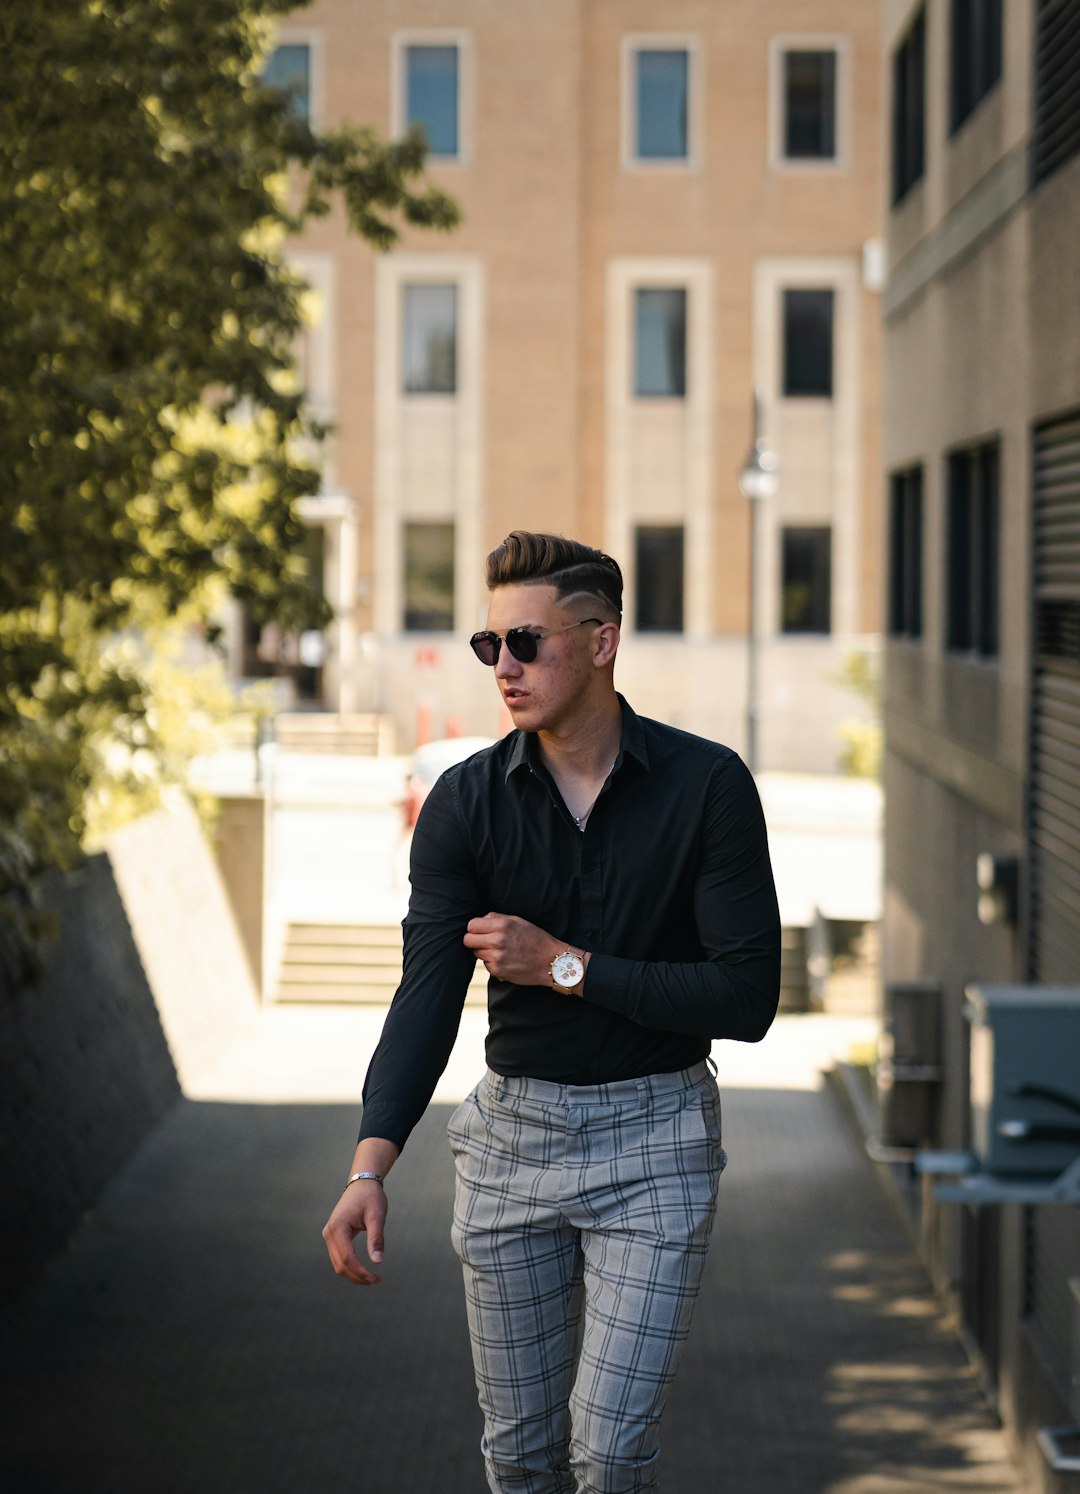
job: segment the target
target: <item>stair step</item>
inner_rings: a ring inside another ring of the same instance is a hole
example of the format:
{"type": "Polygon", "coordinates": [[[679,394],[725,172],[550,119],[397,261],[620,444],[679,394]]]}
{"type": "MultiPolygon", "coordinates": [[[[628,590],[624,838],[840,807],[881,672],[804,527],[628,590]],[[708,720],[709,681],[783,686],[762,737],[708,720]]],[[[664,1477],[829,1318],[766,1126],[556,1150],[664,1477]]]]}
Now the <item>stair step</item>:
{"type": "Polygon", "coordinates": [[[289,924],[287,938],[289,943],[396,948],[400,950],[402,943],[402,930],[399,923],[384,925],[289,924]]]}
{"type": "MultiPolygon", "coordinates": [[[[288,926],[275,1000],[285,1002],[366,1002],[383,1005],[390,1000],[402,977],[402,932],[399,924],[358,925],[297,923],[288,926]]],[[[466,998],[469,1004],[486,1003],[486,973],[478,966],[466,998]]]]}
{"type": "Polygon", "coordinates": [[[379,966],[334,964],[330,965],[319,965],[302,962],[285,961],[282,966],[281,979],[317,983],[349,985],[361,981],[374,985],[396,986],[401,980],[401,966],[379,966]]]}
{"type": "Polygon", "coordinates": [[[285,963],[298,963],[340,965],[352,967],[365,966],[402,968],[402,951],[400,945],[395,949],[377,947],[325,946],[298,944],[288,941],[283,958],[285,963]]]}
{"type": "MultiPolygon", "coordinates": [[[[298,1002],[331,1004],[338,1003],[386,1005],[394,993],[395,986],[376,986],[361,982],[355,982],[349,985],[327,985],[323,983],[312,983],[281,981],[275,999],[280,1003],[298,1002]]],[[[467,990],[466,1005],[486,1005],[487,993],[486,980],[472,982],[467,990]]]]}

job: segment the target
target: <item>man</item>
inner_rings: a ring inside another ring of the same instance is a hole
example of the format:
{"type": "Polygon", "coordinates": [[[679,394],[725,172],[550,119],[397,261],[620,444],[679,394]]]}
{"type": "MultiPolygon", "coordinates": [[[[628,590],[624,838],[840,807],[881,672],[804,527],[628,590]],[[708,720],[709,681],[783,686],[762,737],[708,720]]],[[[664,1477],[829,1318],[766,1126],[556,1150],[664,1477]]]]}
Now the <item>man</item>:
{"type": "Polygon", "coordinates": [[[489,1487],[496,1494],[614,1494],[655,1489],[659,1419],[698,1291],[724,1162],[717,1090],[707,1060],[713,1037],[760,1041],[775,1015],[779,986],[779,921],[762,814],[751,776],[733,751],[637,716],[613,688],[623,586],[619,566],[602,552],[558,536],[515,531],[488,558],[489,626],[470,640],[476,655],[491,667],[516,728],[501,742],[443,773],[425,803],[414,836],[402,979],[365,1082],[363,1121],[350,1179],[323,1232],[336,1272],[361,1286],[379,1282],[352,1245],[362,1231],[374,1266],[384,1258],[385,1177],[427,1104],[451,1051],[475,958],[489,971],[488,1073],[449,1121],[457,1174],[453,1240],[463,1265],[489,1487]]]}

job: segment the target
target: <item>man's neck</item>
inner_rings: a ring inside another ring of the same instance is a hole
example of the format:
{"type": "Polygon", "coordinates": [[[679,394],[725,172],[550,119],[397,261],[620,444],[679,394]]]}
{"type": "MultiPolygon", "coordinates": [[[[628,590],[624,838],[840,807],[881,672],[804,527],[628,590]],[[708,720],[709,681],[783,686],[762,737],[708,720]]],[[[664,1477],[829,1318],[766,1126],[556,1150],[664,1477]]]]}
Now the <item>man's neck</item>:
{"type": "Polygon", "coordinates": [[[600,700],[595,708],[584,712],[582,716],[562,729],[550,732],[542,730],[538,733],[538,743],[542,760],[557,779],[563,774],[578,779],[604,779],[610,771],[618,755],[622,729],[622,714],[617,696],[613,691],[600,700]]]}

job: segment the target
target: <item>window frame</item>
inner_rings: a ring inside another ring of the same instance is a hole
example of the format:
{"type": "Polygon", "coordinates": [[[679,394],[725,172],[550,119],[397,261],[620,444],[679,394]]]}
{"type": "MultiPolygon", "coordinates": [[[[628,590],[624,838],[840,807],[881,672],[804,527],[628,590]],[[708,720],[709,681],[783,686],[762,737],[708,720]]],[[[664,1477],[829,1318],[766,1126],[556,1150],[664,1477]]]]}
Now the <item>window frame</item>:
{"type": "Polygon", "coordinates": [[[444,279],[429,277],[415,278],[403,275],[399,287],[398,322],[399,356],[399,397],[406,400],[435,400],[454,401],[459,397],[461,381],[460,355],[461,339],[461,291],[458,281],[452,277],[444,279]],[[407,327],[409,292],[414,290],[452,290],[454,313],[453,338],[453,388],[409,388],[407,327]]]}
{"type": "Polygon", "coordinates": [[[925,598],[925,565],[924,556],[925,534],[925,469],[921,462],[889,474],[889,487],[886,616],[886,636],[920,643],[924,635],[925,598]]]}
{"type": "Polygon", "coordinates": [[[949,20],[948,109],[950,138],[959,132],[997,85],[1002,82],[1004,71],[1004,8],[1002,0],[950,0],[949,20]],[[966,19],[974,44],[968,46],[969,70],[960,67],[961,54],[964,50],[964,23],[966,19]]]}
{"type": "Polygon", "coordinates": [[[275,29],[273,43],[266,55],[267,60],[278,47],[303,45],[309,49],[309,94],[307,120],[312,130],[319,130],[325,127],[325,70],[324,37],[322,31],[318,28],[283,25],[275,29]]]}
{"type": "Polygon", "coordinates": [[[631,401],[652,404],[660,401],[684,405],[690,394],[690,330],[692,310],[689,286],[673,283],[647,283],[640,281],[631,286],[630,341],[630,361],[629,376],[631,401]],[[683,310],[682,339],[682,366],[681,389],[673,392],[639,390],[638,333],[639,296],[650,291],[681,295],[683,310]]]}
{"type": "Polygon", "coordinates": [[[458,150],[453,154],[430,151],[427,158],[432,165],[454,167],[466,166],[472,163],[473,67],[471,32],[455,28],[411,28],[394,32],[392,37],[391,100],[390,134],[393,139],[401,139],[408,128],[407,111],[408,88],[407,61],[409,49],[415,47],[456,47],[458,55],[458,150]]]}
{"type": "Polygon", "coordinates": [[[841,33],[784,33],[770,39],[768,62],[768,165],[771,170],[800,174],[834,173],[849,170],[851,165],[851,96],[853,67],[850,39],[841,33]],[[786,56],[792,52],[832,52],[835,57],[835,150],[831,157],[789,157],[786,153],[787,96],[786,91],[786,56]]]}
{"type": "Polygon", "coordinates": [[[401,572],[400,609],[400,631],[402,635],[430,633],[441,634],[452,633],[455,629],[455,622],[458,600],[457,551],[458,529],[454,518],[426,518],[407,516],[401,519],[400,542],[401,572]],[[410,531],[434,529],[445,531],[449,538],[450,586],[448,621],[443,625],[410,623],[410,531]]]}
{"type": "Polygon", "coordinates": [[[831,521],[827,523],[782,522],[779,527],[779,581],[778,596],[779,606],[778,633],[785,638],[828,638],[834,636],[834,569],[833,561],[835,524],[831,521]],[[825,627],[791,627],[787,625],[785,614],[785,601],[787,586],[787,543],[789,535],[799,533],[824,534],[828,536],[827,560],[827,578],[824,590],[827,618],[825,627]]]}
{"type": "Polygon", "coordinates": [[[1002,582],[1001,569],[1001,439],[997,436],[951,449],[945,456],[945,497],[943,567],[944,606],[944,650],[951,656],[993,662],[1000,658],[1002,582]]]}
{"type": "Polygon", "coordinates": [[[698,171],[701,166],[704,118],[704,85],[701,40],[696,33],[656,32],[629,33],[621,38],[621,165],[624,172],[675,172],[698,171]],[[642,157],[637,154],[637,54],[643,51],[683,51],[687,57],[687,149],[684,157],[642,157]]]}
{"type": "Polygon", "coordinates": [[[651,637],[684,637],[686,630],[686,524],[682,522],[651,522],[638,520],[633,527],[633,602],[634,612],[633,625],[635,633],[651,637]],[[642,537],[647,534],[678,535],[678,559],[679,581],[677,600],[678,624],[673,626],[657,623],[643,623],[642,601],[645,593],[642,583],[642,537]]]}
{"type": "Polygon", "coordinates": [[[799,284],[782,285],[780,301],[779,397],[784,400],[806,401],[815,400],[831,403],[836,399],[837,340],[837,314],[838,296],[836,285],[799,284]],[[788,383],[789,358],[788,351],[788,299],[790,295],[823,294],[830,297],[829,380],[828,393],[817,390],[789,390],[788,383]]]}
{"type": "Polygon", "coordinates": [[[914,188],[925,179],[927,166],[927,3],[923,0],[891,54],[890,63],[891,96],[890,101],[889,181],[890,207],[895,210],[907,199],[914,188]],[[901,70],[906,64],[909,75],[911,70],[910,52],[917,33],[921,34],[921,88],[918,113],[909,113],[915,102],[911,95],[915,86],[909,77],[901,79],[901,70]]]}

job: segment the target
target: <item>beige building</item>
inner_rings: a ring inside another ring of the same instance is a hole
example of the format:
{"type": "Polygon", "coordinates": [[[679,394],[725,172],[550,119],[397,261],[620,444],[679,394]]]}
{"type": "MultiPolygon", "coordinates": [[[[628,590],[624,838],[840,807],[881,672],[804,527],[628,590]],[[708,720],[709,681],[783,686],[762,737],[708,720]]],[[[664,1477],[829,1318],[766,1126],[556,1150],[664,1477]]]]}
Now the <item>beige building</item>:
{"type": "Polygon", "coordinates": [[[884,306],[885,390],[884,451],[889,501],[889,598],[885,673],[886,813],[883,953],[887,1008],[904,1065],[942,1066],[926,1107],[899,1104],[905,1077],[884,1091],[887,1139],[975,1154],[979,1171],[965,1183],[921,1186],[912,1213],[938,1281],[953,1296],[1003,1417],[1027,1460],[1033,1489],[1060,1492],[1080,1481],[1080,1209],[1048,1201],[1044,1184],[1080,1153],[1080,252],[1080,3],[1060,0],[886,0],[884,9],[891,171],[884,306]],[[1034,1085],[1074,1096],[1074,1107],[1029,1089],[1034,1085]],[[904,1024],[903,1008],[918,1000],[923,1018],[904,1024]]]}
{"type": "Polygon", "coordinates": [[[834,770],[838,721],[865,709],[835,678],[849,650],[875,647],[880,624],[879,278],[881,209],[880,20],[876,7],[835,0],[714,0],[513,0],[318,0],[282,26],[269,74],[298,83],[298,102],[320,123],[369,122],[393,137],[416,120],[429,130],[431,175],[460,202],[464,223],[449,237],[415,233],[384,258],[347,233],[340,217],[313,223],[293,255],[319,296],[302,363],[309,390],[337,426],[322,496],[308,506],[338,622],[326,640],[300,640],[293,672],[301,700],[322,708],[389,711],[407,749],[421,708],[430,732],[498,733],[497,694],[465,644],[485,616],[482,557],[512,527],[553,528],[603,546],[621,560],[628,583],[620,684],[640,710],[743,747],[746,717],[750,510],[737,478],[752,441],[752,390],[760,390],[764,434],[780,459],[778,492],[763,504],[755,581],[761,716],[759,766],[834,770]]]}

